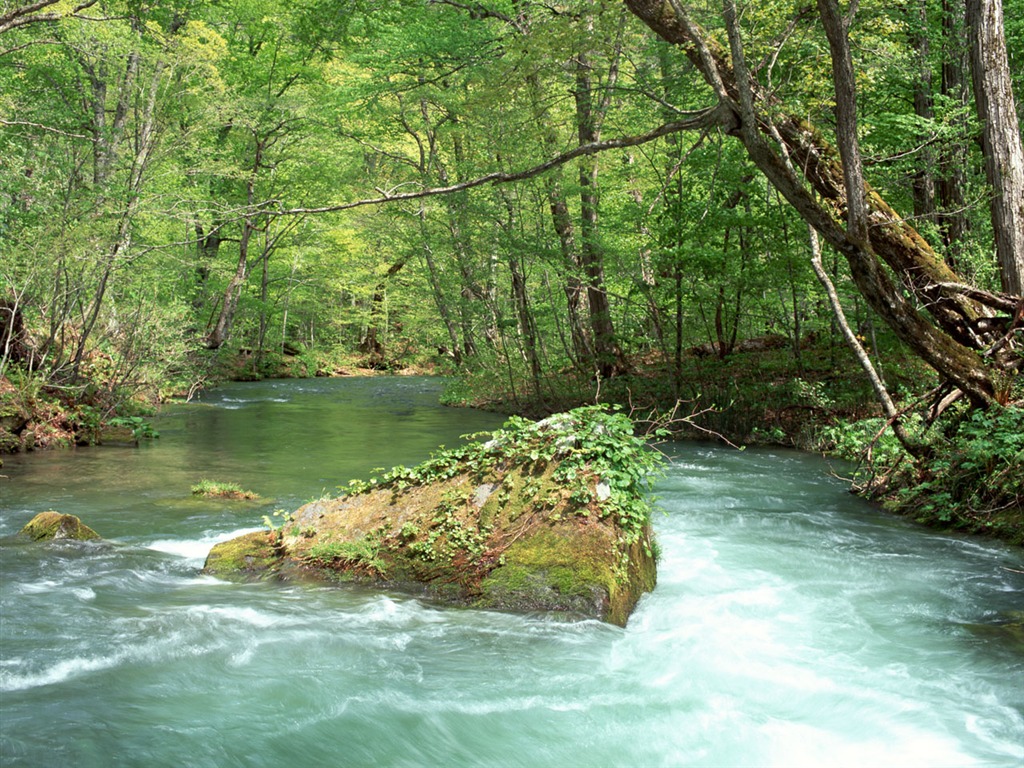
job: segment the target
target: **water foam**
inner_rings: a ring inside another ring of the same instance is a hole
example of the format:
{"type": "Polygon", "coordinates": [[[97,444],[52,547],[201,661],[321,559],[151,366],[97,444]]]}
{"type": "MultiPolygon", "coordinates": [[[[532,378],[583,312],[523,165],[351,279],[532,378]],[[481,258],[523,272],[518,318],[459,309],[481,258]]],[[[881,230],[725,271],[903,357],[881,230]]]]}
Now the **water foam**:
{"type": "Polygon", "coordinates": [[[204,560],[212,547],[219,543],[247,534],[255,532],[263,529],[259,527],[249,527],[227,532],[208,532],[198,539],[160,539],[146,544],[145,548],[190,560],[204,560]]]}

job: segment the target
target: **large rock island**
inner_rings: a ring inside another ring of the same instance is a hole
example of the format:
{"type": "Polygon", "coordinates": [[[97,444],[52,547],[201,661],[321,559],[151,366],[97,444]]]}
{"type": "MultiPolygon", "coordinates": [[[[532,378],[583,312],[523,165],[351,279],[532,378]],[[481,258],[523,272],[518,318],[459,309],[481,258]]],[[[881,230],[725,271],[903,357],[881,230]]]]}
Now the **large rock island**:
{"type": "Polygon", "coordinates": [[[353,481],[346,496],[307,503],[277,527],[267,519],[269,530],[249,534],[214,546],[206,561],[204,572],[224,577],[357,581],[405,590],[447,602],[493,609],[561,611],[624,625],[641,595],[654,587],[656,576],[654,543],[650,526],[650,507],[644,493],[647,478],[660,465],[660,457],[635,435],[627,416],[590,406],[535,422],[512,417],[503,429],[465,447],[441,452],[415,468],[397,467],[369,481],[353,481]]]}

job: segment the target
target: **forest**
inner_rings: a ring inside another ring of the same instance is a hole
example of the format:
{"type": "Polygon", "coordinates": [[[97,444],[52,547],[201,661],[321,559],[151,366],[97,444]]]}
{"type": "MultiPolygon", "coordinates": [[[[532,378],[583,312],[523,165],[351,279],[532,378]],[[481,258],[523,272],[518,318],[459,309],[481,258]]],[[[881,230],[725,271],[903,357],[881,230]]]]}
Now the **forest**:
{"type": "Polygon", "coordinates": [[[920,520],[1024,541],[1024,276],[1024,152],[1021,145],[1024,83],[1024,4],[1019,0],[819,0],[815,3],[663,0],[345,0],[170,0],[38,0],[0,3],[0,452],[101,439],[110,424],[145,434],[147,410],[169,397],[189,397],[226,379],[411,371],[448,375],[448,400],[532,416],[603,401],[701,436],[811,448],[859,459],[854,488],[920,520]]]}

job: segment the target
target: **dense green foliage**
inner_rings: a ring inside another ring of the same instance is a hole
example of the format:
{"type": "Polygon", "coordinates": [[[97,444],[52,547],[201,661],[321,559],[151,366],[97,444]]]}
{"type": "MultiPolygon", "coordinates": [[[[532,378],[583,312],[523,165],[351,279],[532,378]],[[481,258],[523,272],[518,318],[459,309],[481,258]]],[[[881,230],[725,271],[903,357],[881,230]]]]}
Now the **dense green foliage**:
{"type": "MultiPolygon", "coordinates": [[[[353,366],[457,372],[451,400],[500,402],[511,411],[543,413],[603,399],[669,410],[681,399],[711,408],[704,426],[734,437],[810,441],[815,435],[793,413],[806,410],[815,424],[864,417],[871,396],[845,386],[855,369],[811,264],[807,225],[724,125],[711,122],[555,163],[543,173],[518,173],[604,140],[638,136],[713,106],[712,91],[682,49],[658,38],[622,5],[573,0],[560,4],[392,2],[377,5],[241,0],[204,4],[100,1],[79,12],[63,0],[20,15],[14,3],[0,11],[0,224],[0,449],[75,440],[106,419],[139,419],[141,401],[191,394],[219,378],[328,374],[353,366]],[[744,380],[735,387],[731,361],[772,349],[773,361],[744,380]],[[502,184],[474,184],[487,174],[506,174],[502,184]],[[728,408],[758,416],[729,423],[728,408]],[[464,184],[447,195],[409,196],[464,184]]],[[[910,222],[970,289],[998,293],[1001,278],[969,70],[963,12],[932,0],[897,4],[859,3],[852,31],[861,149],[872,187],[910,222]]],[[[743,5],[736,28],[760,86],[829,141],[836,141],[830,46],[816,15],[783,2],[743,5]]],[[[896,342],[845,258],[828,250],[823,261],[853,329],[901,404],[941,382],[896,342]]],[[[1002,356],[983,399],[1001,406],[1013,400],[1019,328],[996,311],[1007,341],[965,358],[982,366],[1002,356]]],[[[690,9],[713,45],[726,48],[729,3],[690,9]]],[[[962,469],[960,453],[981,434],[960,428],[932,454],[962,469]]],[[[1020,36],[1006,35],[1011,62],[1023,55],[1020,36]]],[[[923,468],[925,496],[958,491],[935,489],[923,468]]],[[[140,437],[145,424],[124,421],[140,437]]],[[[1014,68],[1019,93],[1024,68],[1014,68]]]]}
{"type": "Polygon", "coordinates": [[[924,520],[955,524],[978,532],[995,527],[1024,543],[1024,529],[1019,516],[1002,514],[1017,511],[1024,505],[1024,409],[1010,408],[994,412],[973,412],[951,427],[948,434],[936,438],[937,445],[934,455],[919,468],[911,483],[902,490],[896,501],[899,508],[924,520]]]}

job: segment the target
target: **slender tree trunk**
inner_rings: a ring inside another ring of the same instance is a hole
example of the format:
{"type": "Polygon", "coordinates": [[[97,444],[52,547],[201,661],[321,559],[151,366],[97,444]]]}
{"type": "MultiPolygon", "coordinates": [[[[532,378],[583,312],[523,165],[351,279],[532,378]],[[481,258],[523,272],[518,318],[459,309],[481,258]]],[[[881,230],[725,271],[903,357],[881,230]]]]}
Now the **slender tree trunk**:
{"type": "Polygon", "coordinates": [[[428,275],[436,307],[446,329],[451,345],[451,353],[456,366],[461,366],[463,361],[463,355],[460,342],[457,323],[453,317],[441,287],[437,267],[433,257],[433,253],[426,224],[426,210],[421,207],[418,212],[422,242],[422,251],[428,270],[428,275]]]}
{"type": "Polygon", "coordinates": [[[229,337],[241,292],[248,276],[248,253],[251,236],[254,230],[250,218],[246,217],[243,222],[242,234],[239,243],[239,255],[235,271],[228,283],[221,300],[221,307],[216,323],[207,335],[206,346],[210,349],[219,349],[225,344],[229,337]]]}
{"type": "MultiPolygon", "coordinates": [[[[135,152],[127,174],[125,196],[114,241],[104,259],[101,269],[102,273],[87,317],[80,330],[76,351],[72,362],[71,375],[72,381],[77,380],[89,341],[99,319],[111,279],[121,260],[131,248],[133,226],[151,157],[157,141],[156,111],[156,101],[163,65],[158,62],[154,70],[146,99],[137,109],[139,116],[134,137],[135,152]]],[[[139,65],[139,55],[133,52],[129,57],[129,63],[115,117],[114,134],[115,138],[109,148],[110,154],[106,159],[111,164],[124,130],[132,94],[127,92],[135,80],[139,65]]],[[[105,172],[109,173],[111,167],[108,163],[105,172]]]]}
{"type": "MultiPolygon", "coordinates": [[[[924,120],[929,121],[934,118],[934,100],[933,93],[930,37],[928,33],[927,0],[916,0],[916,7],[913,11],[914,16],[909,20],[912,26],[911,45],[916,54],[918,76],[914,79],[913,98],[915,114],[924,120]]],[[[919,151],[919,161],[913,175],[912,184],[915,218],[929,220],[935,216],[936,187],[933,166],[933,152],[927,145],[919,151]]]]}
{"type": "MultiPolygon", "coordinates": [[[[561,184],[561,168],[543,176],[542,181],[548,202],[552,226],[558,241],[561,255],[564,294],[566,298],[567,320],[572,347],[570,353],[574,363],[579,367],[593,355],[589,336],[581,314],[586,311],[586,292],[580,276],[580,260],[576,252],[575,236],[573,223],[561,184]]],[[[537,122],[546,154],[552,155],[558,152],[558,139],[546,110],[542,105],[541,85],[535,72],[527,76],[534,117],[537,122]]]]}
{"type": "Polygon", "coordinates": [[[542,370],[539,348],[539,336],[535,319],[530,305],[524,260],[517,252],[514,236],[517,221],[515,205],[510,195],[502,191],[501,198],[506,210],[507,218],[499,223],[507,238],[509,255],[508,261],[510,274],[512,295],[518,322],[518,334],[523,357],[530,370],[533,390],[535,395],[539,395],[541,382],[542,370]]]}
{"type": "MultiPolygon", "coordinates": [[[[248,215],[243,218],[241,237],[239,243],[239,256],[234,274],[229,281],[222,298],[220,311],[216,323],[207,335],[206,346],[210,349],[219,349],[225,344],[230,335],[235,314],[242,290],[248,276],[249,245],[254,228],[252,218],[248,215]]],[[[266,147],[265,139],[254,135],[254,159],[246,184],[246,204],[250,209],[255,201],[256,179],[263,166],[263,154],[266,147]]]]}
{"type": "Polygon", "coordinates": [[[912,441],[900,422],[899,413],[881,377],[876,370],[863,346],[850,326],[833,283],[822,265],[820,243],[817,233],[813,228],[809,228],[811,251],[811,264],[820,283],[825,290],[835,319],[845,340],[868,378],[885,415],[901,443],[914,455],[920,455],[921,451],[920,447],[912,441]]]}
{"type": "Polygon", "coordinates": [[[530,306],[526,283],[526,279],[521,258],[513,254],[510,260],[511,287],[517,313],[519,329],[525,359],[530,369],[534,393],[539,393],[542,370],[538,348],[538,337],[536,325],[530,306]]]}
{"type": "Polygon", "coordinates": [[[970,46],[971,71],[978,114],[983,127],[983,146],[986,172],[993,194],[991,201],[991,214],[1003,290],[1018,295],[1024,291],[1024,157],[1006,46],[1003,18],[1002,0],[966,0],[970,46]]]}
{"type": "MultiPolygon", "coordinates": [[[[608,295],[605,284],[603,258],[599,241],[598,220],[598,158],[592,155],[581,159],[579,167],[581,256],[580,260],[586,281],[595,366],[602,377],[609,378],[629,368],[616,338],[608,295]]],[[[610,102],[610,93],[617,79],[618,58],[621,54],[621,31],[613,59],[610,64],[603,98],[596,103],[590,58],[586,52],[580,52],[575,59],[575,82],[574,95],[579,145],[600,141],[601,126],[610,102]]]]}
{"type": "Polygon", "coordinates": [[[386,314],[384,308],[387,292],[388,282],[404,268],[412,256],[411,252],[393,262],[384,276],[377,284],[371,299],[370,312],[367,328],[359,345],[360,351],[369,356],[372,367],[384,362],[386,350],[385,345],[381,338],[382,333],[381,326],[386,322],[386,314]]]}
{"type": "Polygon", "coordinates": [[[265,229],[263,246],[260,258],[261,267],[259,323],[257,337],[253,359],[253,373],[258,375],[264,361],[265,345],[267,332],[269,325],[269,260],[272,249],[272,244],[269,229],[265,229]]]}
{"type": "MultiPolygon", "coordinates": [[[[938,200],[937,222],[941,231],[947,261],[955,271],[963,268],[962,251],[969,224],[967,214],[966,195],[968,159],[969,128],[964,117],[958,117],[958,138],[944,144],[939,153],[937,190],[938,200]]],[[[968,103],[968,92],[965,84],[966,60],[965,18],[963,5],[952,0],[942,0],[942,43],[941,94],[949,101],[965,107],[968,103]]]]}

